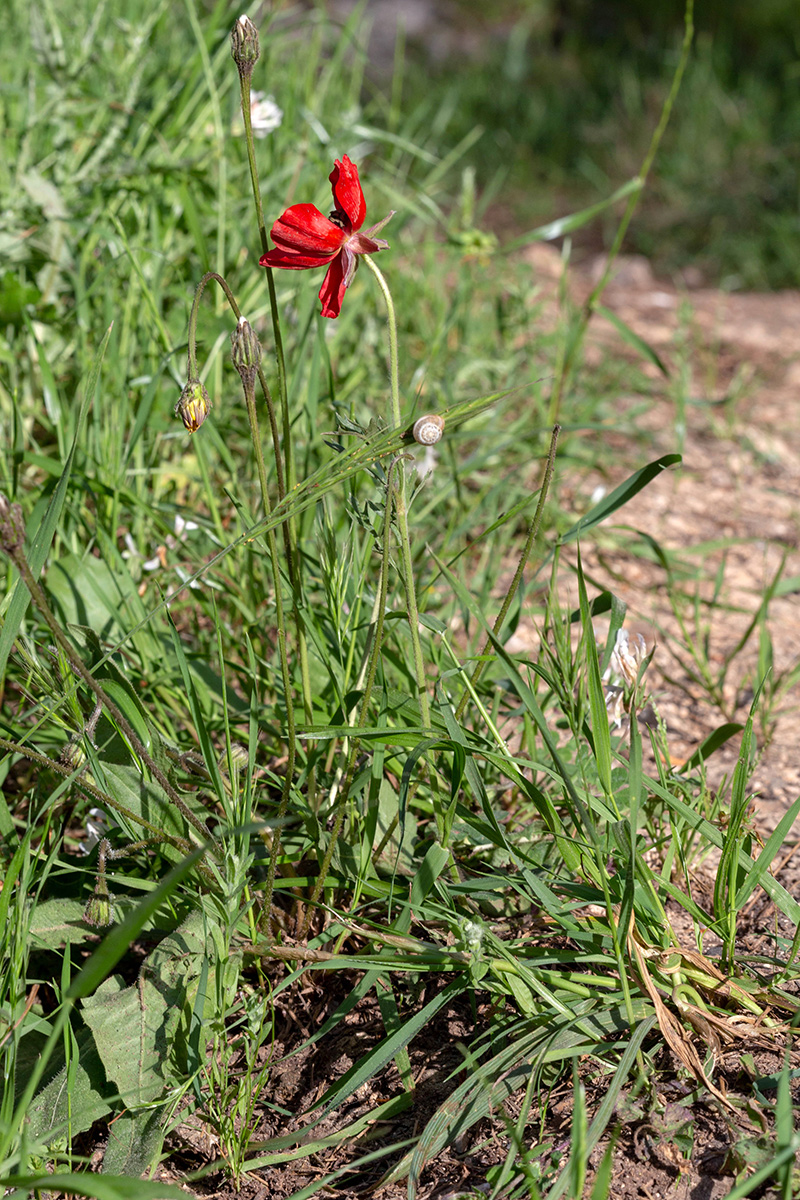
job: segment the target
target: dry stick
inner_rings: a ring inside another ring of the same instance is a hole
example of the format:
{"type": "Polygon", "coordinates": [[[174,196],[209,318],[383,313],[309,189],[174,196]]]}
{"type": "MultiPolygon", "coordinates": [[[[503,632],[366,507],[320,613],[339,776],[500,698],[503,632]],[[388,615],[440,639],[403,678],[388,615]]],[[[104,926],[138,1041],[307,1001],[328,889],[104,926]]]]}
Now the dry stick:
{"type": "MultiPolygon", "coordinates": [[[[514,575],[492,629],[493,637],[498,638],[522,579],[523,574],[538,534],[553,472],[560,426],[556,424],[553,428],[548,455],[546,461],[537,506],[529,528],[527,538],[514,575]]],[[[486,664],[486,656],[491,653],[491,640],[487,638],[481,651],[470,678],[470,685],[473,689],[478,681],[486,664]]],[[[456,722],[461,720],[470,695],[470,689],[466,687],[455,713],[456,722]]]]}
{"type": "MultiPolygon", "coordinates": [[[[366,722],[381,649],[388,588],[389,558],[389,547],[391,534],[392,486],[392,472],[401,455],[390,463],[387,471],[386,496],[383,530],[383,540],[376,620],[373,631],[373,638],[365,686],[358,718],[358,727],[363,728],[366,722]]],[[[336,814],[327,849],[306,912],[300,934],[301,939],[307,936],[313,911],[318,901],[324,885],[341,828],[360,746],[360,737],[354,737],[351,746],[344,781],[337,805],[336,814]]]]}
{"type": "Polygon", "coordinates": [[[189,809],[145,747],[123,713],[84,664],[65,636],[48,604],[43,590],[33,575],[22,547],[24,532],[21,508],[5,501],[0,512],[2,547],[13,561],[35,604],[59,646],[66,656],[71,666],[115,720],[136,754],[142,759],[153,777],[185,819],[204,839],[214,843],[214,839],[205,824],[189,809]]]}

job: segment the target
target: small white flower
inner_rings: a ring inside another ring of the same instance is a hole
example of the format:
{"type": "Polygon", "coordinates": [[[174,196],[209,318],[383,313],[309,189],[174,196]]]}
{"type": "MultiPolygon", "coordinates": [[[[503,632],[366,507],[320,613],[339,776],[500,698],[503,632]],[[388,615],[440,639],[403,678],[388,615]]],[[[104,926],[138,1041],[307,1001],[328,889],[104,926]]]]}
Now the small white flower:
{"type": "Polygon", "coordinates": [[[283,116],[283,111],[278,105],[274,97],[258,91],[254,91],[251,96],[251,121],[254,137],[263,138],[281,126],[283,116]]]}

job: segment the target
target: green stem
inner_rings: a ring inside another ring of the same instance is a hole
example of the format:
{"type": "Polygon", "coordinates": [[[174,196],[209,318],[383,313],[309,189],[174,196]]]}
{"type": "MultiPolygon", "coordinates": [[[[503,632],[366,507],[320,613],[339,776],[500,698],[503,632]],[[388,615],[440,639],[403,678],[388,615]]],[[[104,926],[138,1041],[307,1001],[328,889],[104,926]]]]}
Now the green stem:
{"type": "MultiPolygon", "coordinates": [[[[212,280],[219,284],[223,291],[237,321],[242,316],[232,291],[223,276],[211,271],[203,276],[197,285],[190,314],[188,332],[188,350],[187,377],[189,381],[199,380],[196,357],[196,333],[200,301],[206,286],[212,280]]],[[[258,376],[264,395],[268,413],[275,456],[278,493],[281,500],[285,494],[285,485],[283,475],[283,467],[280,454],[280,440],[273,400],[262,367],[259,365],[258,376]]]]}
{"type": "Polygon", "coordinates": [[[44,766],[67,779],[74,778],[75,787],[100,806],[109,808],[119,813],[134,824],[138,824],[153,835],[148,842],[166,842],[187,855],[194,848],[188,840],[166,833],[89,782],[82,775],[83,767],[76,769],[47,755],[41,753],[24,744],[13,741],[0,736],[0,748],[9,753],[18,754],[27,760],[44,766]]]}
{"type": "MultiPolygon", "coordinates": [[[[275,355],[278,377],[278,390],[284,439],[283,448],[283,469],[280,463],[279,441],[276,429],[272,431],[279,482],[279,498],[295,486],[296,480],[289,410],[286,370],[279,311],[272,269],[267,267],[266,272],[275,347],[275,355]]],[[[313,705],[307,639],[302,616],[302,591],[296,522],[293,516],[288,518],[285,529],[287,564],[293,599],[293,621],[295,625],[301,678],[304,718],[309,725],[313,720],[313,705]]],[[[250,75],[240,71],[240,98],[249,166],[262,254],[268,254],[269,247],[263,211],[252,129],[250,75]]],[[[310,770],[308,780],[309,799],[313,806],[315,787],[315,773],[310,770]]],[[[266,395],[266,382],[260,377],[266,395]]]]}
{"type": "Polygon", "coordinates": [[[607,257],[605,268],[601,277],[585,302],[575,325],[570,334],[562,369],[559,373],[551,395],[549,410],[549,422],[553,425],[557,421],[562,400],[573,375],[576,360],[591,318],[608,283],[615,260],[621,248],[626,233],[640,200],[662,138],[668,124],[687,64],[694,33],[694,0],[686,0],[684,20],[684,35],[679,59],[668,94],[661,111],[660,117],[638,175],[640,186],[631,193],[607,257]]]}
{"type": "MultiPolygon", "coordinates": [[[[413,563],[409,531],[405,472],[401,471],[395,494],[395,511],[398,530],[403,579],[411,637],[413,658],[422,723],[429,730],[431,725],[430,709],[422,648],[419,632],[419,615],[413,573],[413,563]]],[[[364,261],[375,277],[383,294],[387,309],[390,365],[390,425],[398,429],[402,422],[399,387],[397,326],[394,305],[389,288],[383,275],[371,257],[364,255],[364,261]]]]}
{"type": "MultiPolygon", "coordinates": [[[[543,475],[537,507],[529,528],[527,538],[514,575],[492,629],[493,637],[498,638],[521,582],[523,573],[528,561],[539,530],[553,472],[560,426],[555,424],[552,432],[550,446],[543,475]]],[[[491,640],[487,638],[479,655],[470,679],[470,685],[464,692],[455,713],[455,720],[460,721],[471,693],[478,681],[486,664],[487,655],[491,652],[491,640]]]]}

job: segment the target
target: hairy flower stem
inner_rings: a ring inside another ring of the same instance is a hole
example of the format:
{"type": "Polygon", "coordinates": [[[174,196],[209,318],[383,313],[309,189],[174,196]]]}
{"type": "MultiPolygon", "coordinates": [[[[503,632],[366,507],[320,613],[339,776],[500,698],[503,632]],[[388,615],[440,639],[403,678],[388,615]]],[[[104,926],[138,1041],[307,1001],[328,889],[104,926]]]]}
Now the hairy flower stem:
{"type": "Polygon", "coordinates": [[[145,747],[123,713],[84,664],[67,639],[48,604],[45,594],[32,572],[21,546],[5,546],[30,594],[33,602],[42,616],[56,642],[67,658],[73,670],[86,684],[115,721],[136,755],[140,758],[173,805],[178,809],[184,818],[204,839],[214,843],[214,839],[205,824],[189,809],[145,747]]]}
{"type": "MultiPolygon", "coordinates": [[[[431,726],[430,709],[422,648],[419,632],[419,615],[414,580],[409,530],[405,472],[401,470],[395,493],[395,512],[398,530],[403,579],[411,638],[418,697],[423,724],[428,730],[431,726]]],[[[390,364],[390,425],[398,429],[402,422],[399,388],[398,349],[396,318],[392,297],[384,276],[370,256],[364,256],[364,261],[375,277],[382,291],[387,308],[390,364]]]]}
{"type": "Polygon", "coordinates": [[[684,35],[679,60],[656,127],[638,174],[639,185],[630,195],[607,257],[603,274],[584,303],[575,325],[570,331],[562,362],[550,397],[548,422],[553,425],[558,419],[561,403],[572,381],[576,366],[576,361],[592,316],[608,283],[615,260],[622,246],[626,232],[641,198],[651,168],[670,118],[688,60],[694,33],[694,0],[686,0],[684,19],[684,35]]]}
{"type": "MultiPolygon", "coordinates": [[[[492,631],[494,637],[498,638],[519,587],[539,530],[553,472],[560,426],[555,424],[552,431],[549,451],[545,464],[537,507],[529,527],[525,545],[519,559],[515,573],[494,623],[492,631]]],[[[492,653],[490,640],[486,638],[470,678],[470,684],[464,692],[455,713],[456,722],[461,720],[470,696],[486,665],[487,657],[492,653]]]]}
{"type": "MultiPolygon", "coordinates": [[[[381,562],[375,624],[371,627],[372,641],[363,693],[357,723],[358,727],[363,729],[366,723],[381,650],[387,598],[391,533],[392,489],[392,473],[399,459],[395,458],[389,466],[387,474],[381,562]]],[[[354,737],[351,743],[344,780],[337,804],[336,813],[328,844],[313,891],[308,904],[299,936],[302,940],[307,936],[313,913],[323,889],[343,821],[360,747],[360,738],[354,737]]]]}
{"type": "MultiPolygon", "coordinates": [[[[286,522],[285,533],[288,572],[293,595],[293,621],[295,625],[300,669],[304,718],[309,725],[313,720],[313,704],[306,632],[302,618],[302,588],[296,522],[291,515],[286,522]]],[[[278,376],[278,390],[284,438],[283,447],[286,489],[291,490],[296,482],[289,410],[286,371],[279,312],[272,268],[266,267],[266,273],[275,347],[275,358],[278,376]]],[[[250,74],[240,71],[240,98],[248,160],[260,239],[263,254],[268,253],[269,247],[263,211],[252,129],[250,74]]],[[[312,769],[308,778],[309,798],[313,806],[315,789],[315,776],[312,769]]],[[[275,457],[280,471],[280,442],[273,436],[275,457]]]]}

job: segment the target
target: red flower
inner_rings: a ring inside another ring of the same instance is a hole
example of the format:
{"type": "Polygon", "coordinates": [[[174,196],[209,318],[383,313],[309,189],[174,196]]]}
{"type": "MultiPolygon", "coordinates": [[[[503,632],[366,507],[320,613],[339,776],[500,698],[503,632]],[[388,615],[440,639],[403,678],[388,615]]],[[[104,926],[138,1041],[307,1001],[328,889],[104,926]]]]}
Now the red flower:
{"type": "Polygon", "coordinates": [[[312,203],[296,204],[287,209],[272,227],[271,236],[277,247],[261,257],[259,265],[294,270],[308,269],[330,264],[319,293],[323,317],[336,318],[339,314],[344,293],[355,275],[358,255],[371,254],[389,247],[387,242],[374,237],[394,213],[364,232],[359,232],[366,215],[366,206],[359,179],[357,166],[345,155],[341,161],[337,160],[330,176],[335,207],[327,218],[312,203]]]}

